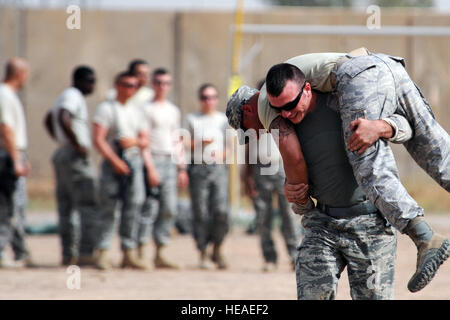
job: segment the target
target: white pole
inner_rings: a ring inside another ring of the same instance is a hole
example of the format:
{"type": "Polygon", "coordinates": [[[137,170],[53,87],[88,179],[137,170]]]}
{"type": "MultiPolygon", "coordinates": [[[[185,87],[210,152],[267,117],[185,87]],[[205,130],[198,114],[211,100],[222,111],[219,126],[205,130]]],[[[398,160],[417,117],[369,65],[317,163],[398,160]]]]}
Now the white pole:
{"type": "Polygon", "coordinates": [[[285,34],[308,35],[353,35],[376,36],[421,36],[442,37],[446,37],[450,36],[450,27],[428,26],[383,26],[379,29],[369,29],[365,26],[349,25],[299,25],[277,24],[243,24],[241,28],[242,32],[246,34],[285,34]]]}

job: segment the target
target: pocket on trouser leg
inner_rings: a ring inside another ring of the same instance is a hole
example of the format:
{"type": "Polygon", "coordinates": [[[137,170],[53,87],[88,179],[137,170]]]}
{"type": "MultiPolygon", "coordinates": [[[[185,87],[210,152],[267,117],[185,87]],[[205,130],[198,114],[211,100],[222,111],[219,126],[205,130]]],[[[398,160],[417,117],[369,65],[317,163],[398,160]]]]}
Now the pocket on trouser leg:
{"type": "Polygon", "coordinates": [[[76,195],[76,200],[78,205],[85,206],[96,206],[98,203],[98,196],[96,187],[94,179],[86,178],[74,181],[74,187],[76,195]]]}

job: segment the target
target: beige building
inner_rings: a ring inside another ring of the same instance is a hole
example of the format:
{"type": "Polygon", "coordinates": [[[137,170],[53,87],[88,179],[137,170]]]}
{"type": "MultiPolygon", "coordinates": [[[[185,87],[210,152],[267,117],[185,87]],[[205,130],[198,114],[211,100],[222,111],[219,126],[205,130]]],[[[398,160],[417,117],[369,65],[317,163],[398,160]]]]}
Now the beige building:
{"type": "MultiPolygon", "coordinates": [[[[130,60],[137,57],[147,59],[152,67],[164,66],[170,70],[174,76],[172,100],[181,108],[183,115],[198,108],[196,95],[199,85],[205,82],[211,82],[217,85],[221,94],[220,110],[225,111],[227,88],[231,67],[232,40],[230,28],[233,22],[233,11],[220,11],[212,12],[196,11],[182,12],[108,11],[82,10],[80,29],[69,30],[65,25],[69,15],[65,10],[20,10],[0,7],[0,62],[2,66],[9,57],[17,55],[27,58],[31,68],[30,80],[22,95],[28,118],[29,154],[33,169],[31,181],[39,179],[40,184],[51,179],[50,158],[55,145],[49,138],[43,128],[43,116],[59,93],[70,84],[71,71],[77,64],[87,64],[95,68],[98,80],[95,94],[87,99],[91,113],[112,85],[114,75],[125,68],[130,60]]],[[[429,36],[307,35],[286,34],[282,35],[256,34],[244,34],[242,43],[243,79],[247,84],[256,86],[257,81],[264,77],[267,70],[273,64],[302,53],[333,51],[345,52],[364,45],[375,52],[385,52],[405,57],[408,70],[428,98],[440,123],[450,131],[450,58],[450,36],[433,37],[429,36]],[[253,56],[244,54],[252,48],[253,56]]],[[[245,24],[283,24],[348,25],[365,26],[369,15],[363,10],[355,11],[344,9],[303,8],[279,8],[266,11],[245,12],[245,24]]],[[[441,14],[429,10],[409,9],[383,9],[381,13],[381,26],[441,26],[450,27],[450,14],[441,14]]],[[[411,182],[424,181],[436,186],[409,157],[401,146],[394,146],[403,179],[411,182]]]]}

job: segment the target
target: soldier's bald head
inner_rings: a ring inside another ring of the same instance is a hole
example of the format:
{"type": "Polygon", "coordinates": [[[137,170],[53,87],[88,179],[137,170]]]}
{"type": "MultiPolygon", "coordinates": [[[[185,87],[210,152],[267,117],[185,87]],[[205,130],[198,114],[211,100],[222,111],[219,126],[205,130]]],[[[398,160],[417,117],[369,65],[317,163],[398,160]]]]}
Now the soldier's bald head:
{"type": "Polygon", "coordinates": [[[10,59],[9,59],[6,65],[5,72],[5,81],[16,81],[18,82],[20,87],[23,86],[28,76],[29,66],[26,60],[22,58],[18,57],[14,57],[10,59]]]}
{"type": "Polygon", "coordinates": [[[22,58],[16,57],[12,57],[14,58],[9,59],[6,65],[6,67],[5,78],[8,80],[18,76],[21,72],[28,71],[28,63],[22,58]]]}

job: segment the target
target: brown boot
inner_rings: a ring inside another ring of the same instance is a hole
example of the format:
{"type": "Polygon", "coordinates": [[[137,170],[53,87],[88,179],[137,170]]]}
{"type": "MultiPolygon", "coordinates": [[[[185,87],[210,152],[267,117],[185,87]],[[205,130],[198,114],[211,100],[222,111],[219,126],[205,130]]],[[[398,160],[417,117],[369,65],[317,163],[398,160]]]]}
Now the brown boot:
{"type": "Polygon", "coordinates": [[[62,265],[65,266],[76,265],[77,263],[77,259],[78,261],[77,257],[73,256],[64,256],[62,260],[62,265]]]}
{"type": "Polygon", "coordinates": [[[81,267],[82,266],[95,266],[96,264],[96,258],[92,255],[83,255],[78,258],[78,260],[77,265],[81,267]]]}
{"type": "Polygon", "coordinates": [[[450,239],[436,233],[432,229],[428,224],[423,216],[418,216],[410,221],[404,232],[413,240],[416,245],[418,250],[416,271],[408,283],[408,289],[412,292],[416,292],[422,289],[432,280],[441,264],[450,256],[450,239]]]}
{"type": "Polygon", "coordinates": [[[112,268],[112,265],[108,257],[108,249],[99,249],[97,253],[97,255],[95,259],[95,265],[98,269],[103,270],[107,270],[112,268]]]}
{"type": "Polygon", "coordinates": [[[136,250],[132,249],[124,249],[123,252],[123,258],[121,267],[124,268],[130,268],[142,270],[147,270],[148,268],[146,264],[136,257],[136,250]]]}
{"type": "Polygon", "coordinates": [[[214,244],[212,257],[212,261],[215,263],[216,263],[218,269],[227,269],[228,267],[227,263],[226,263],[225,259],[222,254],[222,248],[221,250],[222,244],[214,244]]]}
{"type": "Polygon", "coordinates": [[[165,258],[164,258],[162,253],[164,250],[164,246],[160,245],[157,245],[155,257],[154,261],[155,267],[156,268],[178,269],[180,268],[175,264],[170,262],[165,258]]]}

